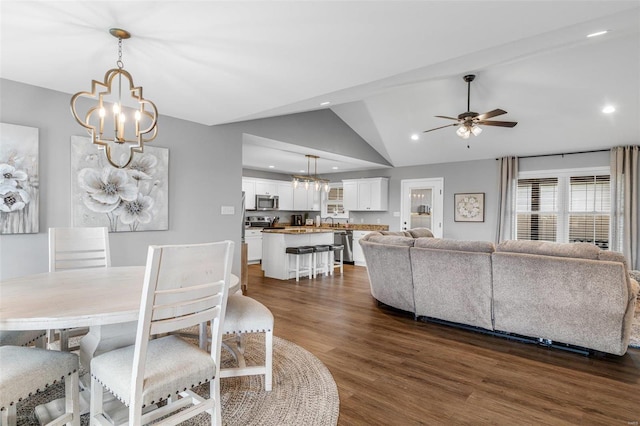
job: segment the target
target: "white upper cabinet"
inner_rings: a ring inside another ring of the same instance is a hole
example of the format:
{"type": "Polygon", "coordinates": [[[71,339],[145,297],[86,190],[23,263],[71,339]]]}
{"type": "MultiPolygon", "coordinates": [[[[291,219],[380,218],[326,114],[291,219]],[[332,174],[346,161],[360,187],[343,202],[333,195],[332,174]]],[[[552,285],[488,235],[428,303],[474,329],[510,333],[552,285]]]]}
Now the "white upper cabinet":
{"type": "Polygon", "coordinates": [[[343,205],[345,210],[349,211],[358,210],[358,182],[354,181],[343,180],[343,205]]]}
{"type": "Polygon", "coordinates": [[[362,211],[386,211],[388,208],[388,178],[371,178],[367,179],[355,179],[343,180],[344,198],[343,202],[345,210],[362,211]]]}
{"type": "Polygon", "coordinates": [[[256,196],[255,187],[255,179],[247,178],[242,177],[242,190],[245,194],[245,210],[253,210],[256,208],[255,203],[255,194],[256,196]]]}
{"type": "Polygon", "coordinates": [[[278,185],[277,181],[265,180],[257,180],[256,183],[255,190],[256,195],[278,195],[277,190],[278,192],[278,185]]]}
{"type": "Polygon", "coordinates": [[[293,194],[293,190],[292,183],[287,181],[279,181],[277,184],[277,194],[279,197],[279,210],[294,210],[293,194]]]}
{"type": "Polygon", "coordinates": [[[293,210],[297,211],[314,210],[320,210],[320,191],[316,191],[311,185],[309,189],[305,189],[305,186],[302,184],[293,190],[293,210]]]}

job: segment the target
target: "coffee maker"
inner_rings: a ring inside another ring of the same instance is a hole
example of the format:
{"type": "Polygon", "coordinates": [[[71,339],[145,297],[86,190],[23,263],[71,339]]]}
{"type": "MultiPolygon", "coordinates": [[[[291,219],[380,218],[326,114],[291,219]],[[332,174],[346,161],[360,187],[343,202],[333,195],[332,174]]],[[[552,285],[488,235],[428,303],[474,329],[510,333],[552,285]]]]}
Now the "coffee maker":
{"type": "Polygon", "coordinates": [[[302,226],[303,224],[303,215],[291,215],[291,225],[298,226],[302,226]]]}

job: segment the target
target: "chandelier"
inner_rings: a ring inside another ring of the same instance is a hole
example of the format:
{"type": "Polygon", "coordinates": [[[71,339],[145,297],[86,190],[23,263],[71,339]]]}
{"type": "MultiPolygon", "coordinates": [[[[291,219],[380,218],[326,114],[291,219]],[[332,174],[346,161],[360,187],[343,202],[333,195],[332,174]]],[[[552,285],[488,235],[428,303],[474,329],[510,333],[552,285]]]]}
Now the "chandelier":
{"type": "Polygon", "coordinates": [[[131,38],[130,33],[123,29],[111,28],[109,33],[118,39],[118,58],[116,62],[117,68],[112,68],[105,73],[104,81],[91,80],[91,91],[77,92],[71,99],[71,113],[80,125],[86,128],[92,139],[92,143],[105,152],[108,163],[117,168],[125,168],[132,162],[134,153],[143,153],[144,144],[154,139],[157,134],[157,120],[158,112],[154,103],[143,97],[143,88],[134,84],[131,74],[125,70],[122,60],[122,40],[131,38]],[[84,109],[79,113],[80,107],[84,109]]]}
{"type": "Polygon", "coordinates": [[[304,184],[306,190],[308,190],[312,183],[316,191],[318,191],[322,188],[324,188],[325,192],[328,192],[329,184],[329,180],[318,177],[317,172],[317,161],[319,157],[314,155],[304,155],[307,159],[308,164],[307,171],[307,175],[292,175],[292,179],[293,187],[297,188],[300,183],[304,184]],[[310,170],[310,165],[312,158],[314,161],[314,173],[315,174],[311,175],[310,170]]]}

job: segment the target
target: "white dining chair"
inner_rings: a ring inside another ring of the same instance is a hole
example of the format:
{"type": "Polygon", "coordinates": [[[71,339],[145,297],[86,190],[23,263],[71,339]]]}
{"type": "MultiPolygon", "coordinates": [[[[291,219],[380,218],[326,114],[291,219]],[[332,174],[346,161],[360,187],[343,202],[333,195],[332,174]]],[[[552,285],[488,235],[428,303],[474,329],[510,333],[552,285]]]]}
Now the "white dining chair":
{"type": "Polygon", "coordinates": [[[79,360],[77,355],[66,352],[54,351],[38,348],[31,348],[15,346],[0,346],[0,412],[3,426],[15,426],[17,421],[17,404],[21,401],[64,379],[65,395],[64,414],[46,424],[51,426],[64,424],[78,426],[80,425],[79,393],[79,360]]]}
{"type": "Polygon", "coordinates": [[[0,330],[0,346],[28,346],[35,345],[33,346],[45,349],[46,346],[46,338],[47,332],[44,330],[12,330],[10,331],[0,330]]]}
{"type": "Polygon", "coordinates": [[[212,425],[221,425],[220,380],[220,362],[222,327],[229,290],[234,242],[230,241],[214,243],[149,247],[135,344],[99,355],[91,360],[91,394],[90,415],[92,423],[111,423],[103,408],[103,390],[110,392],[129,409],[129,425],[145,424],[165,416],[161,424],[176,424],[203,412],[209,413],[212,425]],[[208,322],[212,323],[213,343],[209,352],[176,335],[164,335],[174,331],[208,322]],[[209,399],[195,393],[192,388],[209,381],[209,399]],[[143,409],[163,401],[167,404],[143,413],[143,409]]]}
{"type": "Polygon", "coordinates": [[[232,339],[222,341],[223,347],[230,351],[234,358],[237,365],[236,367],[229,367],[221,369],[221,378],[255,375],[263,375],[265,391],[272,391],[273,332],[274,318],[270,310],[261,303],[252,298],[238,294],[229,295],[224,323],[224,334],[232,334],[232,339]],[[264,333],[264,365],[247,365],[245,359],[245,337],[251,333],[264,333]]]}
{"type": "MultiPolygon", "coordinates": [[[[104,227],[77,227],[75,228],[49,228],[49,271],[52,272],[65,270],[110,267],[111,263],[108,229],[104,227]]],[[[69,337],[83,335],[88,332],[88,328],[59,329],[60,341],[60,350],[65,351],[78,348],[69,348],[69,337]]],[[[54,332],[52,329],[49,333],[49,348],[55,339],[54,332]]]]}

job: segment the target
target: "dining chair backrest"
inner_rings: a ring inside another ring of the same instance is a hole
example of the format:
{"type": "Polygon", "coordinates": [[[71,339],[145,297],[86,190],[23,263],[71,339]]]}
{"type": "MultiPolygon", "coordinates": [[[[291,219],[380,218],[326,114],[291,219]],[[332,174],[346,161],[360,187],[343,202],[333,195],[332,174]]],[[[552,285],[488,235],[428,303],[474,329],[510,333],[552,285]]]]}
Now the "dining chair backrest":
{"type": "Polygon", "coordinates": [[[230,282],[234,242],[230,241],[190,245],[162,246],[149,246],[134,354],[131,387],[132,402],[130,410],[136,412],[141,401],[145,382],[145,364],[147,357],[147,348],[152,336],[171,332],[210,321],[212,334],[215,344],[211,345],[210,354],[216,366],[215,376],[219,402],[219,381],[222,332],[221,322],[224,318],[230,282]]]}
{"type": "Polygon", "coordinates": [[[52,272],[69,269],[73,269],[107,267],[111,266],[108,229],[105,227],[78,227],[74,228],[49,228],[49,271],[52,272]]]}

